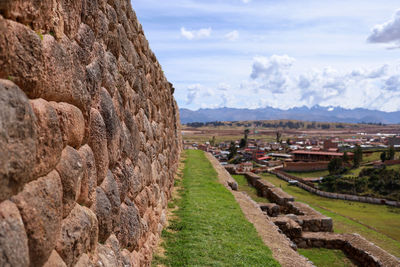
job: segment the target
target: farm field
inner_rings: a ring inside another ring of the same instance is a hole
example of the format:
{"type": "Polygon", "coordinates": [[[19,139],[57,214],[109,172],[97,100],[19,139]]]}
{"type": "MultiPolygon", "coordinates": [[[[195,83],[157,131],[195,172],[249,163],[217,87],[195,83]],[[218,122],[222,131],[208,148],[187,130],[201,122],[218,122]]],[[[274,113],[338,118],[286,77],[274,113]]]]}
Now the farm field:
{"type": "Polygon", "coordinates": [[[334,231],[338,233],[358,233],[394,255],[400,258],[400,209],[387,206],[339,200],[329,199],[317,196],[295,186],[289,186],[288,183],[270,174],[262,174],[262,178],[281,188],[286,192],[294,196],[296,200],[307,204],[323,214],[332,218],[334,222],[334,231]]]}
{"type": "Polygon", "coordinates": [[[202,151],[184,151],[186,157],[182,180],[178,181],[179,194],[168,206],[173,209],[170,218],[170,225],[163,232],[162,237],[163,241],[162,245],[163,253],[155,255],[152,266],[280,266],[272,256],[270,249],[264,244],[253,225],[247,221],[234,197],[223,185],[218,182],[216,172],[202,151]]]}

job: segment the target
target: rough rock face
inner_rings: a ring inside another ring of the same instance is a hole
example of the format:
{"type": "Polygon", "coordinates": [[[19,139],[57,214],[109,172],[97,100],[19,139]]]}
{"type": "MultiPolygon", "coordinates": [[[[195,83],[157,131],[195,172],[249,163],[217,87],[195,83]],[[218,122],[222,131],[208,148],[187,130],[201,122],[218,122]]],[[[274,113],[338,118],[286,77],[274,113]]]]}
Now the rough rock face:
{"type": "Polygon", "coordinates": [[[40,1],[2,0],[0,4],[0,232],[0,266],[144,266],[148,264],[165,220],[166,199],[170,194],[181,148],[179,117],[172,86],[166,79],[156,58],[150,48],[129,0],[46,0],[40,1]]]}

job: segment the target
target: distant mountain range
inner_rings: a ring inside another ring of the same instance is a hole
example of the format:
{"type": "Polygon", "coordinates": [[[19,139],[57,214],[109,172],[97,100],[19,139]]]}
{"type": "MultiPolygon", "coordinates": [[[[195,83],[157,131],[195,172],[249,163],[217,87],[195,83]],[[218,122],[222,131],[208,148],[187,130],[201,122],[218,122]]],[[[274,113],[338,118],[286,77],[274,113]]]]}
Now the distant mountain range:
{"type": "Polygon", "coordinates": [[[400,111],[394,112],[386,112],[374,110],[370,110],[361,108],[351,109],[346,109],[338,107],[328,107],[316,106],[309,108],[304,106],[302,107],[297,107],[286,110],[277,109],[270,107],[255,109],[220,108],[214,109],[201,109],[194,111],[185,108],[180,109],[180,114],[181,122],[184,124],[191,122],[233,121],[260,120],[273,120],[284,119],[310,121],[327,122],[358,123],[364,122],[369,123],[400,124],[400,111]]]}

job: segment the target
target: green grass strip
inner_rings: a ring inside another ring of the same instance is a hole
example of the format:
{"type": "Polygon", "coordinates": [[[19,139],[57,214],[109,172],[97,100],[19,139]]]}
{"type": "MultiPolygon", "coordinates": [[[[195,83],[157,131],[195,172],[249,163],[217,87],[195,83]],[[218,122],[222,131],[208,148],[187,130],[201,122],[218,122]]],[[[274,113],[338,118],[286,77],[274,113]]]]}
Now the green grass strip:
{"type": "Polygon", "coordinates": [[[300,249],[298,250],[300,254],[306,257],[313,262],[315,266],[320,267],[352,267],[356,266],[347,257],[341,250],[337,250],[321,248],[315,248],[311,249],[300,249]]]}
{"type": "Polygon", "coordinates": [[[258,235],[253,225],[247,221],[239,206],[230,192],[218,182],[216,172],[202,151],[187,150],[182,182],[179,186],[183,188],[180,194],[181,198],[174,202],[179,208],[175,211],[176,219],[171,222],[169,227],[163,231],[163,244],[165,251],[163,256],[154,256],[153,266],[161,265],[172,266],[280,266],[272,256],[270,249],[266,246],[258,235]]]}

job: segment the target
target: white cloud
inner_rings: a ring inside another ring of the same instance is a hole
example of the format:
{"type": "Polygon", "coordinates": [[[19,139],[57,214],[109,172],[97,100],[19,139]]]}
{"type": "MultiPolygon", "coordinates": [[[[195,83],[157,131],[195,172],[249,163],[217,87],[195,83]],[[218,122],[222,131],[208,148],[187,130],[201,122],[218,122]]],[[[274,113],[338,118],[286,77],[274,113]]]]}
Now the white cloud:
{"type": "Polygon", "coordinates": [[[180,30],[183,37],[189,40],[198,39],[202,39],[207,38],[211,36],[212,29],[210,28],[204,28],[197,30],[190,31],[185,29],[185,27],[182,27],[180,30]]]}
{"type": "Polygon", "coordinates": [[[372,30],[372,32],[368,38],[368,41],[372,43],[395,43],[400,46],[400,10],[397,10],[392,19],[382,24],[376,25],[372,30]]]}
{"type": "Polygon", "coordinates": [[[223,37],[226,39],[230,41],[234,41],[238,39],[239,37],[239,32],[236,30],[233,31],[228,33],[223,37]]]}
{"type": "Polygon", "coordinates": [[[282,56],[274,55],[269,58],[263,57],[258,57],[254,58],[252,69],[251,78],[256,81],[257,79],[262,81],[262,85],[259,89],[265,89],[271,92],[276,93],[282,93],[284,89],[288,82],[289,78],[288,71],[295,61],[295,59],[285,55],[282,56]]]}
{"type": "Polygon", "coordinates": [[[242,2],[246,4],[252,1],[250,0],[242,0],[242,2]]]}

